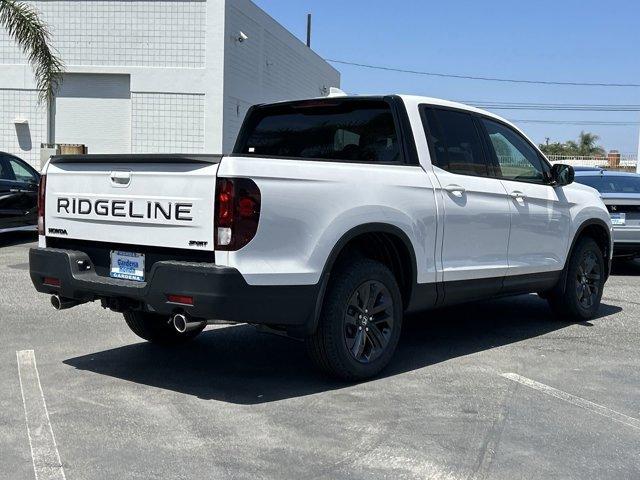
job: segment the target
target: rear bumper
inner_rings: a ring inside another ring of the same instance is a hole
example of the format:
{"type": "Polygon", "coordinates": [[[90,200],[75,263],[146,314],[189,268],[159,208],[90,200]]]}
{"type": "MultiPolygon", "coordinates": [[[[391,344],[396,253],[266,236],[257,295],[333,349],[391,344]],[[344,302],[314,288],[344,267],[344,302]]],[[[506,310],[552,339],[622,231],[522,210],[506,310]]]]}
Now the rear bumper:
{"type": "Polygon", "coordinates": [[[29,255],[30,275],[36,290],[42,293],[53,294],[83,302],[104,299],[118,299],[135,308],[166,315],[178,312],[184,312],[196,319],[217,320],[277,326],[282,326],[292,330],[304,330],[310,323],[315,306],[318,287],[314,285],[294,286],[249,286],[238,270],[207,263],[198,263],[167,261],[156,262],[148,273],[146,282],[138,282],[101,276],[96,273],[88,255],[84,252],[49,248],[32,248],[29,255]],[[193,305],[174,304],[168,301],[167,294],[193,296],[193,305]],[[60,286],[52,286],[44,283],[45,276],[60,280],[60,286]],[[90,269],[82,271],[78,262],[92,265],[90,269]]]}
{"type": "Polygon", "coordinates": [[[620,257],[625,256],[629,257],[632,256],[636,256],[640,257],[640,242],[632,243],[634,242],[616,242],[614,245],[614,249],[613,251],[614,257],[620,257]]]}

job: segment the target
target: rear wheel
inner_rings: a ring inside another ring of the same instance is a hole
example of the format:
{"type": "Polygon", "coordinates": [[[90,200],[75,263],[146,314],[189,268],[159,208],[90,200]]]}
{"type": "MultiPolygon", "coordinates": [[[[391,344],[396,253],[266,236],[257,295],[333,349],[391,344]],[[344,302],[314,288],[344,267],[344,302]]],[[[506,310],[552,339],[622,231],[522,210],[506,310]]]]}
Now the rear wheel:
{"type": "Polygon", "coordinates": [[[591,237],[584,237],[578,241],[569,260],[564,289],[558,287],[548,294],[548,300],[552,308],[561,319],[572,321],[583,321],[593,318],[597,313],[599,309],[606,277],[605,263],[601,249],[591,237]]]}
{"type": "Polygon", "coordinates": [[[134,333],[143,339],[153,343],[170,346],[182,344],[191,340],[201,333],[205,326],[185,333],[180,333],[174,328],[173,323],[169,321],[169,317],[145,312],[133,311],[124,313],[124,318],[127,324],[134,333]]]}
{"type": "Polygon", "coordinates": [[[390,362],[398,343],[401,329],[403,312],[400,291],[395,278],[388,268],[380,263],[367,259],[357,259],[342,264],[332,276],[335,280],[330,284],[326,293],[317,331],[307,339],[306,344],[311,360],[323,371],[333,376],[350,381],[368,378],[377,374],[390,362]]]}

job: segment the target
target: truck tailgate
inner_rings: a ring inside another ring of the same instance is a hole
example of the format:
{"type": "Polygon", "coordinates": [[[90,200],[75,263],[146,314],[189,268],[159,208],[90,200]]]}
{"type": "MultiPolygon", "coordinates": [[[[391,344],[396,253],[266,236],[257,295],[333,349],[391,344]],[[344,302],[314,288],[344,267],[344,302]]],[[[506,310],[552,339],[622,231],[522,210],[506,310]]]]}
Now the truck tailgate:
{"type": "Polygon", "coordinates": [[[158,155],[156,163],[151,156],[138,157],[131,155],[126,158],[113,156],[89,156],[63,161],[52,159],[46,173],[45,229],[46,237],[52,237],[135,245],[141,245],[205,251],[214,251],[214,191],[218,162],[208,161],[169,160],[158,155]]]}

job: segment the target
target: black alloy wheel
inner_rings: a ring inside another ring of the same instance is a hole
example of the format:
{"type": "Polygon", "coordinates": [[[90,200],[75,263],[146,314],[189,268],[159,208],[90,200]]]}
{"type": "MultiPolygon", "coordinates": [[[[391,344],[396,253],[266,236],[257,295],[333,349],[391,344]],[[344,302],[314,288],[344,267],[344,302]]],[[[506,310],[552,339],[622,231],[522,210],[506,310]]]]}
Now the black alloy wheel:
{"type": "Polygon", "coordinates": [[[347,347],[353,358],[362,363],[369,363],[379,358],[389,343],[394,324],[394,308],[393,299],[387,288],[380,281],[372,280],[363,283],[354,291],[349,300],[344,319],[344,339],[347,347]]]}
{"type": "Polygon", "coordinates": [[[578,267],[576,278],[576,287],[577,298],[583,308],[590,309],[597,301],[599,293],[602,273],[600,267],[596,254],[591,250],[587,250],[584,254],[578,267]]]}

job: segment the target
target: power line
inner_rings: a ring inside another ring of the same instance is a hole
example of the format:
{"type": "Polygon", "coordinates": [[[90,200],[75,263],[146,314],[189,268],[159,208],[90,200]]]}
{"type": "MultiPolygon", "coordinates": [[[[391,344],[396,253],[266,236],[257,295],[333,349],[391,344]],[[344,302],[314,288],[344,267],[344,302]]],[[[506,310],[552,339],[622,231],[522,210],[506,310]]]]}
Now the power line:
{"type": "Polygon", "coordinates": [[[534,80],[517,79],[453,74],[412,70],[385,66],[359,63],[333,59],[325,59],[327,62],[364,68],[371,69],[426,76],[472,80],[524,84],[554,85],[577,86],[617,87],[635,88],[640,87],[640,84],[630,83],[611,83],[589,82],[570,82],[556,81],[534,80]]]}
{"type": "Polygon", "coordinates": [[[465,103],[480,108],[494,110],[525,110],[548,111],[582,111],[605,112],[640,112],[640,105],[622,105],[618,104],[608,105],[604,104],[600,105],[590,104],[550,104],[506,102],[488,102],[464,101],[460,103],[465,103]]]}
{"type": "Polygon", "coordinates": [[[524,119],[510,119],[509,121],[513,123],[532,123],[539,124],[562,125],[604,126],[639,126],[640,122],[606,121],[576,121],[554,120],[525,119],[524,119]]]}

